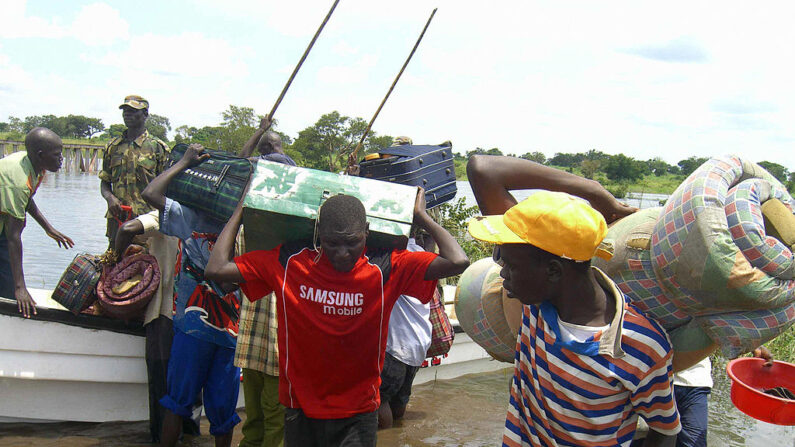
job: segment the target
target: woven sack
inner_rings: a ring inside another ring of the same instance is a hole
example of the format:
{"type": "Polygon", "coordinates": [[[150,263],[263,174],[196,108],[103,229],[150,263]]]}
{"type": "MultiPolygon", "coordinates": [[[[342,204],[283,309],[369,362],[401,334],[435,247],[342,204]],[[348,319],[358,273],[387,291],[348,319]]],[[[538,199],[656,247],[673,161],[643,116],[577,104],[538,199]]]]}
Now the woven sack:
{"type": "Polygon", "coordinates": [[[85,253],[77,254],[59,280],[58,284],[52,294],[52,299],[62,305],[76,315],[83,311],[96,301],[97,297],[96,292],[96,286],[101,274],[101,264],[98,257],[85,253]]]}
{"type": "MultiPolygon", "coordinates": [[[[199,165],[185,170],[176,176],[168,185],[166,196],[184,205],[199,211],[208,217],[220,222],[227,222],[243,195],[252,172],[252,163],[248,159],[235,156],[223,151],[205,149],[205,153],[210,154],[210,158],[206,160],[199,165]]],[[[177,144],[170,153],[167,167],[171,166],[181,159],[187,148],[187,144],[177,144]]]]}
{"type": "Polygon", "coordinates": [[[430,303],[430,320],[432,324],[432,340],[426,356],[429,358],[438,356],[442,356],[448,353],[453,343],[455,334],[452,326],[446,313],[445,308],[438,286],[430,303]]]}

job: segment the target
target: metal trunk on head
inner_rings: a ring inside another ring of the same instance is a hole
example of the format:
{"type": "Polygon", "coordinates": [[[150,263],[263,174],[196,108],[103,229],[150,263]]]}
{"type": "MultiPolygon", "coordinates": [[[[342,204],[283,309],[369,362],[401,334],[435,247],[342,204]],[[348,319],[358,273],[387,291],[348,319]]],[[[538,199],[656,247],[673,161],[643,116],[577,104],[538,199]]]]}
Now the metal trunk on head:
{"type": "Polygon", "coordinates": [[[303,168],[265,161],[258,161],[244,203],[243,219],[247,250],[271,249],[284,242],[299,240],[311,240],[315,232],[315,222],[319,208],[325,200],[333,195],[344,194],[355,196],[364,204],[369,225],[368,246],[378,246],[404,249],[410,232],[417,192],[415,187],[303,168]]]}

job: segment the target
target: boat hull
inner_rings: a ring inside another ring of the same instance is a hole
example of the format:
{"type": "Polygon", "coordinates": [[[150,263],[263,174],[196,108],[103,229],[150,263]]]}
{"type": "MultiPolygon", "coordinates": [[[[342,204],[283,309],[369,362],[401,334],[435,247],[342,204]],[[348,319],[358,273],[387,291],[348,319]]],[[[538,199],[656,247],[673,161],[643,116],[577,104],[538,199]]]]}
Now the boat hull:
{"type": "Polygon", "coordinates": [[[148,390],[144,351],[144,337],[98,329],[88,329],[50,321],[30,320],[8,315],[0,315],[0,396],[0,419],[7,421],[78,421],[95,422],[118,421],[136,421],[148,419],[148,390]]]}
{"type": "MultiPolygon", "coordinates": [[[[145,337],[142,325],[86,315],[74,316],[49,299],[49,291],[30,289],[38,305],[38,315],[30,319],[22,318],[16,308],[16,302],[0,298],[0,422],[45,422],[68,421],[88,422],[139,421],[148,420],[148,389],[145,359],[145,337]]],[[[452,379],[467,374],[487,372],[511,367],[511,365],[494,360],[462,330],[453,318],[456,335],[448,355],[437,364],[419,369],[413,384],[452,379]]],[[[238,400],[238,408],[245,406],[241,385],[238,400]]],[[[454,288],[446,288],[445,295],[450,297],[454,288]]]]}

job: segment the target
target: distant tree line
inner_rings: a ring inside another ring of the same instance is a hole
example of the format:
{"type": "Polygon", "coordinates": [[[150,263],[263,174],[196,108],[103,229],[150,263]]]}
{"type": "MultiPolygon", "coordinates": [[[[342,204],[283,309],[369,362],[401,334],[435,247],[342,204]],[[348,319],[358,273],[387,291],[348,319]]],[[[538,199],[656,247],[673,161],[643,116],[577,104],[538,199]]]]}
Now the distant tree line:
{"type": "MultiPolygon", "coordinates": [[[[8,132],[12,138],[20,138],[36,127],[45,127],[52,130],[63,138],[80,139],[91,139],[95,138],[110,139],[119,136],[127,128],[122,124],[113,124],[107,129],[101,119],[71,114],[66,116],[44,115],[29,116],[23,119],[12,116],[9,117],[7,122],[0,122],[0,132],[8,132]]],[[[147,123],[147,128],[151,134],[165,140],[169,140],[167,135],[171,128],[168,118],[154,114],[150,114],[147,123]]]]}
{"type": "MultiPolygon", "coordinates": [[[[611,155],[591,148],[588,152],[574,153],[555,153],[553,157],[548,158],[540,151],[528,152],[518,157],[542,164],[570,170],[577,169],[584,177],[592,179],[597,172],[604,173],[608,179],[618,182],[630,182],[637,181],[648,175],[661,176],[668,174],[688,176],[709,158],[692,156],[679,161],[674,165],[670,164],[658,157],[646,160],[637,160],[622,154],[611,155]]],[[[791,189],[795,189],[795,171],[791,172],[785,167],[777,163],[766,161],[761,161],[757,163],[767,170],[776,178],[791,189]]],[[[478,148],[467,152],[465,156],[456,154],[457,159],[466,160],[473,154],[504,155],[498,148],[485,149],[478,148]]]]}
{"type": "MultiPolygon", "coordinates": [[[[361,118],[345,116],[336,111],[321,116],[316,123],[300,131],[295,140],[278,130],[278,121],[274,122],[271,129],[281,136],[285,152],[293,158],[299,165],[311,168],[336,172],[343,170],[347,165],[348,157],[353,151],[366,130],[367,122],[361,118]]],[[[206,126],[199,128],[184,125],[176,128],[175,143],[199,143],[209,148],[217,148],[231,152],[238,152],[256,129],[262,116],[255,113],[253,108],[230,105],[222,114],[223,121],[217,126],[206,126]]],[[[371,130],[357,156],[359,158],[380,148],[390,146],[394,140],[391,136],[379,135],[371,130]]]]}
{"type": "MultiPolygon", "coordinates": [[[[337,172],[345,168],[348,158],[358,143],[368,124],[363,118],[346,116],[334,111],[323,115],[312,125],[300,131],[294,140],[278,130],[278,122],[274,123],[272,129],[281,135],[285,151],[301,165],[312,168],[337,172]]],[[[672,165],[657,157],[647,160],[640,160],[621,154],[611,155],[595,149],[586,152],[570,153],[557,152],[549,159],[540,151],[528,152],[518,157],[572,172],[576,169],[584,177],[592,179],[599,174],[614,182],[621,183],[635,182],[649,175],[662,176],[667,174],[687,176],[708,159],[704,157],[691,156],[672,165]]],[[[221,113],[222,121],[216,126],[197,127],[182,125],[174,129],[174,143],[199,143],[209,148],[238,152],[256,129],[262,116],[256,114],[253,108],[231,105],[221,113]]],[[[45,115],[28,117],[22,119],[11,116],[7,122],[0,122],[0,132],[8,133],[10,138],[21,138],[34,127],[40,126],[49,128],[65,138],[86,139],[98,138],[105,140],[120,136],[125,129],[124,124],[113,124],[106,128],[101,119],[72,114],[65,116],[45,115]]],[[[150,114],[146,124],[150,134],[167,141],[172,128],[168,118],[157,114],[150,114]]],[[[358,158],[392,144],[393,137],[370,131],[359,153],[358,158]]],[[[761,160],[760,164],[791,190],[795,189],[795,173],[777,163],[761,160]]],[[[457,175],[463,175],[464,161],[474,154],[504,155],[498,147],[488,149],[476,148],[463,155],[456,153],[457,175]]]]}

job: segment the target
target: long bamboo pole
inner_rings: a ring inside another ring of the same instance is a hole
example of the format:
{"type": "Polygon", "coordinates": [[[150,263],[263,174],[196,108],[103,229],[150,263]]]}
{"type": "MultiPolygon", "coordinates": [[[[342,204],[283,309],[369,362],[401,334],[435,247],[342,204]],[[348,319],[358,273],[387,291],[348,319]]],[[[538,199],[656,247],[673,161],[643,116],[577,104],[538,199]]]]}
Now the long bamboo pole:
{"type": "Polygon", "coordinates": [[[369,123],[359,142],[349,157],[349,173],[353,165],[355,165],[358,152],[369,133],[373,124],[397,83],[418,47],[438,8],[435,8],[432,12],[423,29],[419,37],[406,60],[400,70],[389,89],[369,123]]]}
{"type": "Polygon", "coordinates": [[[290,86],[298,72],[326,24],[337,6],[340,0],[335,0],[331,8],[313,37],[295,68],[270,112],[268,116],[272,123],[275,113],[290,86]]]}

